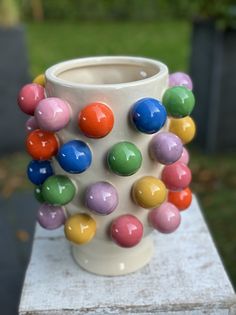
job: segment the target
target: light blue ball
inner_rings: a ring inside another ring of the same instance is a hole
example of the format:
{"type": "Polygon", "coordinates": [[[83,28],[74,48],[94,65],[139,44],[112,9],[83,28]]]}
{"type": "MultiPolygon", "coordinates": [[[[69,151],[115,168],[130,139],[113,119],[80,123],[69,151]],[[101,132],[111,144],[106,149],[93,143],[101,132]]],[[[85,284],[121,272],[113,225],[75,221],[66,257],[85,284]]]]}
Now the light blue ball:
{"type": "Polygon", "coordinates": [[[165,108],[159,100],[152,98],[145,98],[138,100],[133,106],[131,110],[131,119],[135,126],[139,131],[147,134],[151,134],[155,133],[161,129],[164,125],[166,121],[167,117],[167,113],[165,108]]]}
{"type": "Polygon", "coordinates": [[[61,146],[57,155],[57,160],[61,167],[67,172],[76,174],[84,172],[91,164],[92,160],[92,153],[90,149],[86,143],[82,141],[78,140],[73,140],[68,142],[61,146]]]}
{"type": "Polygon", "coordinates": [[[47,160],[43,161],[33,160],[29,163],[27,170],[27,174],[29,179],[32,183],[36,185],[40,185],[49,177],[53,175],[53,169],[51,165],[51,162],[47,160]]]}

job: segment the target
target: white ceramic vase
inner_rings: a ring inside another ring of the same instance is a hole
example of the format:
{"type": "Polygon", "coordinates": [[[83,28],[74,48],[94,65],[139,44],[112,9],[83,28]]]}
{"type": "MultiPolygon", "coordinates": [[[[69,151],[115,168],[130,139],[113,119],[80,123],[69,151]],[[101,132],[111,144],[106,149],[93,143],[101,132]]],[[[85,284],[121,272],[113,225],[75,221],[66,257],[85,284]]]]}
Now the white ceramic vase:
{"type": "MultiPolygon", "coordinates": [[[[160,62],[151,59],[131,57],[105,57],[84,58],[67,61],[54,65],[46,71],[46,89],[47,97],[57,97],[67,101],[72,109],[72,118],[68,126],[57,133],[61,144],[73,139],[82,140],[87,143],[93,153],[93,161],[91,165],[84,173],[68,175],[75,182],[78,189],[74,199],[66,207],[69,214],[82,213],[87,213],[97,221],[97,229],[96,234],[92,241],[83,245],[72,244],[72,253],[77,263],[85,269],[96,274],[107,275],[120,275],[132,272],[142,267],[148,263],[153,253],[153,244],[151,236],[152,229],[149,225],[147,217],[148,210],[138,206],[131,198],[131,188],[135,181],[143,176],[153,175],[160,177],[162,165],[150,159],[148,148],[152,135],[137,132],[129,121],[129,112],[132,106],[137,100],[147,97],[161,100],[164,92],[168,86],[168,71],[167,66],[160,62]],[[79,112],[84,106],[94,102],[101,102],[106,104],[112,109],[115,119],[114,128],[106,137],[99,139],[88,138],[79,130],[77,121],[79,112]],[[119,176],[111,172],[106,165],[106,154],[113,144],[124,140],[134,143],[140,149],[143,159],[141,168],[134,174],[130,176],[119,176]],[[83,197],[87,186],[99,181],[108,181],[117,189],[119,196],[119,203],[117,209],[107,216],[102,216],[91,213],[85,205],[83,197]],[[144,233],[142,240],[137,246],[130,248],[122,248],[112,242],[107,232],[113,219],[121,214],[133,214],[143,223],[144,233]]],[[[53,164],[56,174],[67,174],[54,158],[53,164]]],[[[167,130],[167,124],[161,130],[167,130]]]]}

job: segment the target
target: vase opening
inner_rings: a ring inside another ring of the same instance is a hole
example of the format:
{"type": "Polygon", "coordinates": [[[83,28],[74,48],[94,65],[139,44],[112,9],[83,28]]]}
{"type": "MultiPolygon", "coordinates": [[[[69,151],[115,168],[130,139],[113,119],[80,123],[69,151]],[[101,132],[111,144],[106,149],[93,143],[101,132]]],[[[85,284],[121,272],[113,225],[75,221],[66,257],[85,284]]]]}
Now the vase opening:
{"type": "Polygon", "coordinates": [[[165,66],[161,63],[154,60],[136,57],[115,57],[104,57],[84,58],[72,60],[68,62],[63,62],[55,66],[53,73],[54,78],[62,83],[69,85],[116,85],[130,83],[150,79],[159,75],[163,72],[165,66]]]}

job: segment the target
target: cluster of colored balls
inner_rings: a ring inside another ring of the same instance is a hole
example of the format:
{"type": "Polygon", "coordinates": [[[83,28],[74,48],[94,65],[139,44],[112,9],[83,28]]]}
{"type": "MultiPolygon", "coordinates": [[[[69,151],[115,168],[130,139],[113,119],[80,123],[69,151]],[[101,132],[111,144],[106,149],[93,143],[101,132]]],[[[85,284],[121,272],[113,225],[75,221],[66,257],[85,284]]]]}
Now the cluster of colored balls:
{"type": "MultiPolygon", "coordinates": [[[[119,195],[115,186],[105,181],[96,182],[88,186],[84,195],[84,206],[92,213],[79,213],[67,217],[65,205],[73,200],[77,191],[77,186],[69,176],[55,174],[50,159],[55,158],[62,170],[70,174],[79,174],[84,172],[91,166],[93,157],[90,146],[82,140],[72,140],[61,144],[56,133],[66,127],[70,122],[73,114],[70,105],[66,100],[55,97],[46,97],[45,90],[45,75],[39,75],[34,79],[33,83],[25,85],[21,90],[18,97],[18,103],[21,110],[31,116],[26,123],[26,130],[28,134],[26,141],[26,149],[33,159],[29,164],[27,172],[29,180],[35,185],[35,197],[41,204],[38,213],[37,220],[42,227],[52,230],[64,226],[65,234],[68,240],[76,244],[86,244],[95,236],[97,227],[94,215],[106,216],[112,213],[117,209],[119,202],[119,195]]],[[[162,233],[170,233],[175,231],[180,224],[181,220],[180,212],[188,208],[192,200],[192,194],[189,185],[191,181],[191,172],[188,166],[189,158],[188,152],[184,146],[192,140],[196,131],[195,123],[190,116],[195,104],[191,80],[189,76],[183,73],[178,72],[169,75],[169,87],[163,95],[162,101],[152,98],[142,98],[132,105],[129,115],[134,130],[151,136],[149,147],[150,158],[154,161],[164,165],[161,180],[154,176],[144,176],[135,181],[131,189],[131,196],[135,204],[144,209],[148,209],[147,216],[150,226],[162,233]],[[169,132],[161,131],[169,118],[169,132]]],[[[108,105],[101,102],[95,102],[84,106],[77,115],[78,130],[87,138],[99,139],[107,136],[113,129],[115,122],[114,113],[108,105]]],[[[138,172],[142,165],[142,154],[139,148],[133,143],[126,141],[121,141],[112,145],[108,151],[106,157],[108,169],[117,176],[130,176],[138,172]]],[[[133,214],[124,214],[113,219],[109,228],[110,237],[117,245],[127,248],[135,246],[141,241],[144,231],[142,222],[133,214]]]]}

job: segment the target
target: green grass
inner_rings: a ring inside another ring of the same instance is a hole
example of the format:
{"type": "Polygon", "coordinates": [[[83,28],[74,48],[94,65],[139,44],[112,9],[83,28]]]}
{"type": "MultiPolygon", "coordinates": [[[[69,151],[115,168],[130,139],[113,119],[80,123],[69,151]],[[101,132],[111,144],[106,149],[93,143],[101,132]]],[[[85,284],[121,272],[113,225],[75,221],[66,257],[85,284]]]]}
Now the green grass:
{"type": "MultiPolygon", "coordinates": [[[[57,23],[27,24],[27,38],[32,75],[34,76],[42,72],[48,67],[59,61],[82,56],[103,55],[111,55],[115,54],[145,56],[161,60],[167,64],[171,71],[188,69],[188,58],[190,50],[190,42],[191,26],[185,21],[162,21],[154,23],[120,23],[116,22],[100,23],[57,23]]],[[[236,256],[236,233],[235,229],[236,215],[236,154],[225,154],[210,156],[205,155],[193,148],[192,151],[191,167],[193,171],[193,190],[198,194],[205,215],[220,253],[235,286],[236,284],[236,270],[235,266],[236,256]]],[[[28,188],[24,175],[24,168],[27,158],[23,155],[19,158],[18,169],[11,170],[13,157],[5,159],[4,163],[0,161],[6,178],[10,178],[16,173],[23,181],[20,187],[28,188]]],[[[5,195],[11,191],[11,184],[5,191],[5,195]]],[[[1,168],[0,170],[0,182],[1,180],[1,168]]]]}
{"type": "Polygon", "coordinates": [[[190,32],[190,25],[185,22],[174,21],[170,22],[162,22],[155,23],[137,23],[119,22],[98,23],[94,24],[88,23],[49,23],[45,22],[41,24],[27,24],[31,69],[34,76],[43,71],[48,67],[60,61],[83,56],[104,55],[132,55],[152,57],[161,60],[167,64],[171,71],[182,69],[186,70],[189,52],[189,46],[188,44],[190,32]]]}

